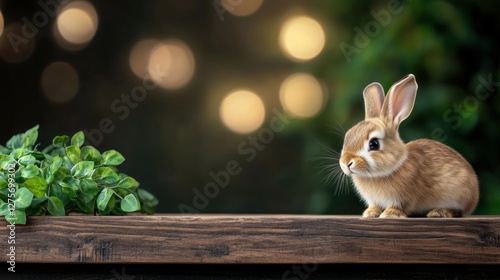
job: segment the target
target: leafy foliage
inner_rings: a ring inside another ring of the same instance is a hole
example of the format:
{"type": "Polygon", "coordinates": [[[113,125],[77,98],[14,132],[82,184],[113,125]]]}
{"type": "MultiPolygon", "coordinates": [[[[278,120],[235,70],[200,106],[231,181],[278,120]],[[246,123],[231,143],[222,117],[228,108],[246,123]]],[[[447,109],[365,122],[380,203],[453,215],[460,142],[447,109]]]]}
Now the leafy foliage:
{"type": "Polygon", "coordinates": [[[26,215],[48,215],[63,216],[70,212],[80,212],[89,214],[112,215],[121,215],[131,212],[139,211],[150,214],[154,213],[158,200],[150,193],[143,189],[139,189],[139,184],[134,178],[119,172],[117,166],[124,162],[125,158],[118,152],[114,150],[107,151],[101,154],[98,150],[91,146],[84,146],[85,138],[83,132],[78,132],[71,137],[64,135],[55,137],[51,145],[39,152],[35,144],[38,136],[38,125],[24,133],[13,136],[7,143],[5,147],[0,145],[0,216],[4,216],[7,221],[18,224],[26,224],[26,215]]]}

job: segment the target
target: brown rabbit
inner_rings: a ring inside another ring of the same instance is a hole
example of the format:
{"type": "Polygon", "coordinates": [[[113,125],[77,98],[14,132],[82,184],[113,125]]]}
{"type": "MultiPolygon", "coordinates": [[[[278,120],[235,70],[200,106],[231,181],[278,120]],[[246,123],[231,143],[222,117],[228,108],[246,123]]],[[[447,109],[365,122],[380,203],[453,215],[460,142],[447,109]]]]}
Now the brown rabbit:
{"type": "Polygon", "coordinates": [[[470,214],[476,207],[479,197],[479,189],[477,177],[471,166],[458,152],[439,142],[427,139],[420,139],[404,144],[399,135],[398,130],[400,123],[408,117],[413,108],[418,87],[414,76],[410,74],[393,85],[389,90],[385,99],[382,86],[378,83],[373,83],[364,88],[365,119],[353,127],[346,133],[339,163],[343,172],[347,175],[351,176],[357,191],[368,207],[363,213],[363,217],[400,218],[412,215],[427,215],[427,217],[457,217],[470,214]]]}

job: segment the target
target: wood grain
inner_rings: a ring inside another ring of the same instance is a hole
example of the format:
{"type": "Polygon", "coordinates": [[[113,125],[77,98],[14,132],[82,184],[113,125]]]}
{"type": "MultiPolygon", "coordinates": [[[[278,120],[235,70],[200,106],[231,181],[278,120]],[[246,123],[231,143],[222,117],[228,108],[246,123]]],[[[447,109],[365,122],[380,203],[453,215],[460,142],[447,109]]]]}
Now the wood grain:
{"type": "MultiPolygon", "coordinates": [[[[431,264],[500,264],[500,216],[491,216],[445,219],[412,218],[406,219],[366,219],[350,216],[254,215],[156,215],[152,216],[104,216],[30,217],[26,226],[16,226],[16,263],[109,263],[132,264],[152,263],[175,264],[243,264],[342,263],[431,264]]],[[[0,261],[6,263],[8,250],[7,237],[9,231],[3,220],[0,224],[0,261]]]]}

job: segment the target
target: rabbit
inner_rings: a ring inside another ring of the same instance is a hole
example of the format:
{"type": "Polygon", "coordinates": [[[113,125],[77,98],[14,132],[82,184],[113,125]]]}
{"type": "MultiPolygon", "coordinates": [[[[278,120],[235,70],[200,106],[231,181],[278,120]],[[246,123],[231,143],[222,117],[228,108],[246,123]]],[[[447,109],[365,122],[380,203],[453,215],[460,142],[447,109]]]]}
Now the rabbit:
{"type": "Polygon", "coordinates": [[[418,86],[414,76],[410,74],[393,84],[384,99],[384,91],[381,85],[375,82],[368,85],[364,90],[365,119],[346,132],[339,164],[343,172],[352,178],[356,191],[368,207],[361,216],[368,218],[404,218],[410,216],[425,216],[435,218],[461,217],[470,214],[476,207],[479,197],[478,179],[472,167],[459,153],[448,146],[434,140],[420,139],[405,144],[401,139],[398,132],[399,124],[410,115],[414,105],[418,86]]]}

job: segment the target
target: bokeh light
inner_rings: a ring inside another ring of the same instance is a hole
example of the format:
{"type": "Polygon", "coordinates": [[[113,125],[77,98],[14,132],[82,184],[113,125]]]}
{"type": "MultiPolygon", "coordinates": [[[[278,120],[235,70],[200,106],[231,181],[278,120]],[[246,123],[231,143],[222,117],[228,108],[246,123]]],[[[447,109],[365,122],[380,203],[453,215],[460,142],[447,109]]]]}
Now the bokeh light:
{"type": "Polygon", "coordinates": [[[132,71],[137,77],[142,79],[148,75],[148,69],[149,57],[153,48],[160,42],[154,39],[143,39],[134,44],[130,52],[129,57],[129,64],[132,71]]]}
{"type": "Polygon", "coordinates": [[[25,38],[22,36],[23,32],[23,24],[15,22],[5,27],[3,36],[0,36],[0,55],[6,62],[11,63],[20,63],[26,61],[34,53],[35,47],[35,38],[25,38]],[[11,37],[9,41],[9,36],[11,37]]]}
{"type": "Polygon", "coordinates": [[[317,56],[322,50],[325,44],[325,34],[321,25],[315,20],[309,17],[301,16],[294,17],[286,21],[282,26],[280,31],[279,40],[280,46],[285,55],[294,60],[302,61],[309,60],[317,56]]]}
{"type": "Polygon", "coordinates": [[[76,1],[68,4],[61,10],[57,18],[56,27],[57,25],[57,30],[61,37],[67,42],[71,44],[78,45],[87,44],[94,36],[97,30],[98,24],[98,17],[95,9],[91,3],[83,1],[76,1]]]}
{"type": "Polygon", "coordinates": [[[232,14],[236,16],[241,16],[241,17],[250,15],[254,13],[259,9],[263,2],[263,0],[221,0],[220,4],[221,3],[225,10],[232,14]]]}
{"type": "Polygon", "coordinates": [[[4,28],[4,20],[3,15],[0,9],[0,36],[2,35],[4,28]]]}
{"type": "Polygon", "coordinates": [[[300,118],[309,118],[317,114],[323,106],[325,97],[321,84],[312,76],[306,73],[297,73],[291,75],[284,80],[280,88],[280,92],[279,94],[281,103],[286,112],[293,116],[300,118]]]}
{"type": "Polygon", "coordinates": [[[46,67],[43,71],[41,77],[41,86],[44,93],[47,97],[51,101],[59,103],[66,102],[74,98],[78,92],[79,84],[79,79],[78,74],[74,68],[69,64],[65,62],[54,62],[46,67]]]}
{"type": "Polygon", "coordinates": [[[183,87],[192,79],[195,69],[195,60],[190,48],[183,42],[179,40],[173,39],[158,43],[151,51],[148,62],[148,71],[152,80],[160,86],[166,89],[177,89],[183,87]]]}
{"type": "Polygon", "coordinates": [[[237,133],[243,134],[250,133],[258,129],[262,124],[265,118],[265,111],[264,104],[260,97],[253,92],[246,90],[237,90],[228,94],[221,103],[220,110],[220,117],[225,126],[237,133]]]}

